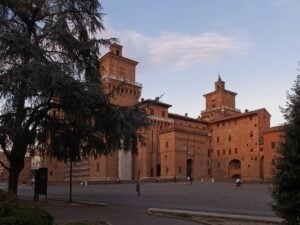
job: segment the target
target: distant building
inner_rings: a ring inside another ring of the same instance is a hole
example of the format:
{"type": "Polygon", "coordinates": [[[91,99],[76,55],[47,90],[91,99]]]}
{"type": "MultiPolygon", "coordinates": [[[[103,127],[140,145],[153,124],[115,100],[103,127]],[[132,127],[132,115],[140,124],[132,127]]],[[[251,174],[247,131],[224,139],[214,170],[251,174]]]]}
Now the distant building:
{"type": "Polygon", "coordinates": [[[277,126],[269,129],[264,132],[264,150],[263,148],[264,156],[264,179],[266,180],[270,180],[273,176],[273,164],[275,160],[279,155],[278,156],[278,151],[282,142],[283,142],[283,133],[282,128],[281,126],[277,126]]]}
{"type": "MultiPolygon", "coordinates": [[[[74,164],[73,176],[75,180],[101,181],[106,180],[128,180],[137,178],[146,179],[174,179],[172,178],[183,179],[190,175],[195,179],[208,179],[224,180],[240,177],[244,180],[260,180],[269,179],[271,175],[270,166],[273,156],[270,152],[270,144],[279,142],[277,129],[270,129],[270,115],[266,108],[242,112],[236,108],[235,99],[237,93],[226,90],[224,81],[219,77],[215,84],[215,90],[204,95],[206,102],[206,107],[198,118],[192,118],[187,115],[180,115],[168,112],[171,105],[161,102],[159,97],[155,99],[139,100],[142,92],[142,84],[136,82],[136,67],[138,62],[127,58],[122,55],[122,46],[114,43],[108,52],[100,60],[102,81],[106,93],[114,93],[110,100],[117,105],[130,106],[138,104],[146,107],[151,123],[150,127],[143,132],[146,138],[145,143],[139,143],[139,150],[138,155],[132,155],[121,150],[107,156],[102,156],[96,159],[91,157],[74,164]]],[[[49,179],[53,181],[67,180],[69,175],[69,165],[46,157],[41,164],[49,168],[49,179]]]]}

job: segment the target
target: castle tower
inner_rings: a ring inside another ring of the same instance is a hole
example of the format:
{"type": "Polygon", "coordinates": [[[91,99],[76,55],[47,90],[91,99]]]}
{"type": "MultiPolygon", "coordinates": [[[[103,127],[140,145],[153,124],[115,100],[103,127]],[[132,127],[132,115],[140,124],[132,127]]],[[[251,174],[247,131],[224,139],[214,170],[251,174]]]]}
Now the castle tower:
{"type": "Polygon", "coordinates": [[[206,102],[206,108],[205,110],[201,112],[201,118],[208,121],[211,121],[225,117],[232,116],[232,115],[241,114],[240,110],[236,109],[235,106],[235,97],[237,93],[229,91],[225,89],[225,83],[221,78],[219,74],[218,80],[215,83],[215,90],[212,92],[208,93],[204,95],[206,102]]]}
{"type": "Polygon", "coordinates": [[[142,85],[135,81],[135,69],[138,62],[131,59],[127,58],[122,55],[122,50],[123,46],[116,44],[112,44],[110,47],[110,51],[103,56],[100,60],[100,75],[102,78],[105,93],[113,93],[110,99],[112,103],[123,106],[131,106],[137,103],[141,95],[142,85]]]}
{"type": "MultiPolygon", "coordinates": [[[[122,106],[132,106],[138,103],[139,99],[141,95],[142,85],[135,81],[135,69],[138,63],[131,59],[127,58],[122,55],[122,50],[123,46],[116,44],[112,44],[110,47],[110,51],[103,56],[100,60],[100,76],[101,76],[105,93],[110,93],[110,102],[117,105],[122,106]]],[[[118,169],[117,173],[120,180],[128,180],[132,179],[132,156],[131,152],[126,152],[122,150],[117,153],[118,155],[118,169]]],[[[108,157],[108,164],[110,164],[110,160],[114,161],[115,160],[108,157]]]]}

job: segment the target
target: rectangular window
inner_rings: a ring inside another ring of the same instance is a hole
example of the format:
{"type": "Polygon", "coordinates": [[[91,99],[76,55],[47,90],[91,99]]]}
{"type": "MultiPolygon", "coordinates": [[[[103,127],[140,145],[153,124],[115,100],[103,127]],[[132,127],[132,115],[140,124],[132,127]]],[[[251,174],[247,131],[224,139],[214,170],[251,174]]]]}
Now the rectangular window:
{"type": "Polygon", "coordinates": [[[275,142],[271,142],[271,147],[273,150],[276,149],[276,143],[275,142]]]}
{"type": "Polygon", "coordinates": [[[253,137],[253,131],[250,131],[250,137],[253,137]]]}
{"type": "Polygon", "coordinates": [[[152,109],[150,109],[150,114],[153,115],[154,115],[154,110],[152,109]]]}
{"type": "Polygon", "coordinates": [[[231,135],[229,135],[228,140],[229,141],[231,141],[231,135]]]}
{"type": "Polygon", "coordinates": [[[231,149],[229,149],[229,155],[231,155],[231,149]]]}
{"type": "Polygon", "coordinates": [[[223,151],[223,155],[227,154],[226,153],[224,148],[223,151]]]}
{"type": "Polygon", "coordinates": [[[212,100],[211,105],[212,103],[212,108],[216,107],[216,100],[212,100]]]}
{"type": "Polygon", "coordinates": [[[220,156],[220,150],[218,150],[217,153],[218,156],[220,156]]]}
{"type": "Polygon", "coordinates": [[[238,152],[237,148],[235,148],[235,154],[239,153],[238,152]]]}

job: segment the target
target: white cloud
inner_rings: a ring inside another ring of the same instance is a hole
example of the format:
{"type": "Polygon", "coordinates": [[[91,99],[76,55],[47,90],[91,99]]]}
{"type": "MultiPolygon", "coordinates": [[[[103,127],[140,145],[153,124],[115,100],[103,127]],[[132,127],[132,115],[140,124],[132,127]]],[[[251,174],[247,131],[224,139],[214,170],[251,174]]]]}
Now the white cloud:
{"type": "Polygon", "coordinates": [[[285,5],[290,3],[290,1],[288,0],[272,0],[272,3],[276,6],[280,6],[285,5]]]}
{"type": "Polygon", "coordinates": [[[225,58],[226,57],[231,54],[238,54],[246,52],[248,45],[247,43],[239,40],[216,33],[204,33],[196,35],[190,35],[186,34],[169,32],[167,33],[163,33],[157,36],[147,36],[134,31],[116,31],[111,29],[107,31],[107,35],[119,38],[120,42],[124,47],[125,56],[127,55],[141,63],[140,67],[144,69],[151,69],[149,68],[159,69],[163,67],[170,67],[178,69],[186,68],[196,64],[203,64],[212,63],[225,58]]]}
{"type": "Polygon", "coordinates": [[[299,12],[300,10],[300,4],[299,0],[271,0],[271,2],[274,6],[279,8],[286,9],[291,13],[299,12]]]}

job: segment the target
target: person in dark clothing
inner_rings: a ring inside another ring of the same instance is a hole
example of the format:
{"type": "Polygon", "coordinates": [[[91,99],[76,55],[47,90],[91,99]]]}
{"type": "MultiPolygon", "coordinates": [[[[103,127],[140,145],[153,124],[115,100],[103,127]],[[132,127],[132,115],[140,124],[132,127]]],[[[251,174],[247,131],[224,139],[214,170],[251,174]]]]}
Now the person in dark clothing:
{"type": "Polygon", "coordinates": [[[136,182],[136,188],[137,196],[140,196],[141,195],[140,190],[140,179],[138,178],[136,182]]]}

